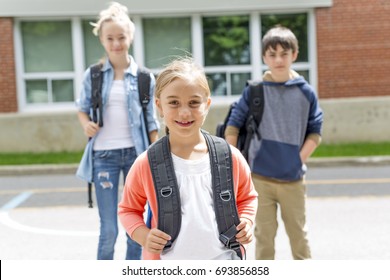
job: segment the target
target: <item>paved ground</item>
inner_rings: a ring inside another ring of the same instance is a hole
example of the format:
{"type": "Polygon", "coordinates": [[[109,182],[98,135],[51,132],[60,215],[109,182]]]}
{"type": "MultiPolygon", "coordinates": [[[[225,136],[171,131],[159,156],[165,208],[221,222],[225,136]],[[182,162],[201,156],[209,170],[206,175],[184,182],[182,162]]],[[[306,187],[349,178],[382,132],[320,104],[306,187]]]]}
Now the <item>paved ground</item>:
{"type": "MultiPolygon", "coordinates": [[[[96,251],[98,236],[98,219],[97,208],[87,208],[86,202],[75,206],[63,205],[58,201],[57,206],[43,207],[15,207],[28,196],[28,192],[21,192],[17,195],[0,192],[0,259],[11,260],[94,260],[96,256],[96,251]]],[[[309,195],[307,203],[309,238],[312,250],[313,259],[318,260],[390,260],[390,196],[386,194],[382,195],[331,196],[310,196],[310,184],[308,190],[309,195]]],[[[276,259],[283,260],[290,260],[291,256],[287,238],[281,222],[276,240],[276,259]]],[[[122,229],[117,245],[115,259],[123,259],[125,254],[125,235],[122,229]]],[[[45,172],[67,173],[66,168],[75,168],[67,166],[61,169],[57,166],[50,169],[45,172]]],[[[247,258],[254,260],[254,247],[252,243],[247,250],[247,258]]],[[[83,186],[79,191],[85,193],[85,184],[74,178],[76,187],[83,186]]],[[[27,174],[28,170],[14,168],[13,174],[20,172],[27,174]]],[[[367,165],[367,159],[361,159],[355,165],[367,165]]],[[[7,175],[0,176],[0,181],[5,182],[10,174],[9,169],[7,175]]],[[[390,181],[386,181],[381,185],[390,189],[390,181]]],[[[371,164],[378,164],[378,159],[368,159],[371,164]]],[[[42,196],[41,199],[53,199],[49,196],[42,196]]],[[[70,196],[76,192],[73,188],[68,195],[70,196]]],[[[38,166],[30,169],[34,169],[43,171],[38,166]]],[[[0,184],[0,191],[4,188],[4,184],[0,184]]],[[[332,165],[323,163],[322,167],[332,165]]],[[[313,168],[315,169],[316,163],[312,163],[313,168]]],[[[33,185],[33,181],[25,183],[33,185]]]]}
{"type": "MultiPolygon", "coordinates": [[[[365,198],[309,198],[307,207],[309,232],[309,239],[311,244],[313,259],[332,260],[390,260],[390,240],[388,236],[390,229],[390,197],[365,198]]],[[[95,260],[98,235],[98,217],[96,208],[90,209],[86,207],[57,207],[59,208],[16,209],[9,213],[1,212],[0,238],[1,242],[0,259],[31,260],[95,260]]],[[[282,222],[276,240],[276,259],[291,259],[288,242],[282,222]]],[[[119,237],[115,258],[124,259],[125,237],[123,230],[119,237]]],[[[247,248],[248,259],[254,259],[254,248],[253,244],[247,248]]]]}

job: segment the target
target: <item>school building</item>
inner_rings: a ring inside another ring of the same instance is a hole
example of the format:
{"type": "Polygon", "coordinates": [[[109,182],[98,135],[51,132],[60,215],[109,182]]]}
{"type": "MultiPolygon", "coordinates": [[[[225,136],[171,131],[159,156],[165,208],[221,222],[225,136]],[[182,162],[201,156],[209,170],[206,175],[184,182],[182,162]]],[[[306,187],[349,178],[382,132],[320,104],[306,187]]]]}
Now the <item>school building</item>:
{"type": "MultiPolygon", "coordinates": [[[[128,7],[130,16],[137,27],[131,52],[137,63],[150,69],[156,74],[168,62],[176,56],[190,54],[205,68],[212,92],[212,109],[205,124],[205,129],[215,133],[216,122],[222,121],[230,103],[238,98],[247,79],[259,79],[266,68],[262,61],[261,50],[261,38],[270,27],[279,24],[289,27],[297,35],[300,46],[298,59],[292,67],[307,79],[317,91],[325,114],[323,142],[390,141],[390,81],[388,73],[390,69],[390,0],[262,0],[229,1],[219,0],[199,0],[194,2],[175,0],[156,1],[117,0],[128,7]]],[[[49,0],[0,0],[0,152],[21,151],[59,151],[80,150],[84,147],[86,140],[78,123],[74,103],[79,94],[85,69],[105,54],[98,40],[92,33],[90,22],[96,21],[99,11],[109,6],[108,1],[98,0],[69,1],[49,0]]]]}

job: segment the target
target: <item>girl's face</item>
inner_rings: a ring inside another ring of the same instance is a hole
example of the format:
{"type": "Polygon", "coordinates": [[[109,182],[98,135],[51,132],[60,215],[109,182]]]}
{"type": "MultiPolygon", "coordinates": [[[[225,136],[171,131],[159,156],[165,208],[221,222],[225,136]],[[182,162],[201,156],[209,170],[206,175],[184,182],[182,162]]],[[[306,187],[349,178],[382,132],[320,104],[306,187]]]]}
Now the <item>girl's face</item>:
{"type": "Polygon", "coordinates": [[[270,48],[266,51],[263,57],[264,61],[272,72],[272,76],[278,81],[285,81],[289,79],[290,68],[292,64],[296,59],[298,53],[294,52],[290,49],[287,50],[283,49],[281,45],[277,45],[276,49],[270,48]]]}
{"type": "Polygon", "coordinates": [[[100,39],[101,43],[110,59],[127,57],[129,48],[130,48],[131,42],[128,26],[124,23],[113,21],[107,21],[102,24],[100,32],[100,39]]]}
{"type": "Polygon", "coordinates": [[[190,83],[181,79],[177,78],[162,90],[160,97],[156,101],[156,105],[159,111],[160,115],[164,117],[165,124],[169,129],[169,133],[172,135],[176,135],[184,137],[196,134],[199,134],[199,131],[203,124],[209,109],[212,100],[206,95],[205,91],[201,87],[194,83],[190,83]]]}

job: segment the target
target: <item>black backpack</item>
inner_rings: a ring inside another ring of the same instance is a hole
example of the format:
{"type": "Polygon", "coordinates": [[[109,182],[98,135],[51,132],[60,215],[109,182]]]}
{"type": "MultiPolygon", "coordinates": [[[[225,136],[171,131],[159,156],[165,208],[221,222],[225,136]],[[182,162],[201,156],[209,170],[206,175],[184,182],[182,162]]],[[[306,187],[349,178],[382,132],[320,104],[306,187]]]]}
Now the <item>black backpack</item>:
{"type": "MultiPolygon", "coordinates": [[[[92,88],[92,118],[93,122],[98,123],[101,128],[103,125],[103,114],[102,95],[101,93],[103,80],[101,70],[103,65],[101,63],[97,63],[90,67],[91,82],[92,88]]],[[[149,136],[148,129],[148,125],[146,117],[146,110],[147,106],[150,101],[150,84],[151,82],[150,73],[147,69],[143,68],[138,68],[137,75],[138,73],[138,85],[139,99],[143,110],[143,114],[145,126],[145,130],[147,133],[149,144],[151,143],[149,136]]],[[[89,208],[92,208],[92,184],[88,182],[88,200],[89,208]]]]}
{"type": "MultiPolygon", "coordinates": [[[[219,240],[228,248],[234,250],[241,259],[243,258],[239,243],[235,237],[237,233],[236,227],[240,222],[238,214],[234,192],[233,180],[232,157],[229,145],[225,140],[211,135],[206,132],[202,131],[209,149],[213,194],[214,206],[219,233],[219,240]]],[[[179,233],[181,225],[181,204],[179,191],[169,146],[169,140],[168,136],[164,136],[150,146],[147,152],[155,189],[158,207],[158,228],[171,236],[171,240],[165,245],[164,250],[168,250],[177,237],[179,233]]]]}
{"type": "MultiPolygon", "coordinates": [[[[237,144],[237,148],[240,150],[244,157],[248,160],[248,152],[251,141],[256,133],[259,140],[261,136],[259,132],[258,127],[261,121],[264,109],[264,99],[263,84],[260,82],[254,82],[248,81],[246,86],[249,86],[249,111],[247,117],[245,121],[245,125],[240,128],[238,138],[237,144]]],[[[220,137],[225,138],[225,133],[226,127],[232,111],[237,105],[237,101],[230,105],[228,113],[223,122],[217,124],[216,132],[216,136],[220,137]]]]}

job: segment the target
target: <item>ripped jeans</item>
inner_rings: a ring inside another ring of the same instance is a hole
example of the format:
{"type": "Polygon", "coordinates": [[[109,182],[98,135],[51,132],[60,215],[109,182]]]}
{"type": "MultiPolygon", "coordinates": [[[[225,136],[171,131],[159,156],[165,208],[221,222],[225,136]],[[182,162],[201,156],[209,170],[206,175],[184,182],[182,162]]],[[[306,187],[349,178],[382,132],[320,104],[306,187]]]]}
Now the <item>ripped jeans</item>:
{"type": "MultiPolygon", "coordinates": [[[[97,260],[112,260],[114,256],[114,249],[118,234],[118,218],[117,214],[118,208],[118,188],[121,171],[125,179],[130,168],[137,156],[134,146],[131,148],[118,149],[112,150],[94,151],[93,161],[94,181],[97,202],[100,219],[100,231],[97,260]]],[[[127,238],[127,245],[126,260],[139,260],[141,256],[141,248],[139,244],[134,241],[126,234],[127,238]]]]}

